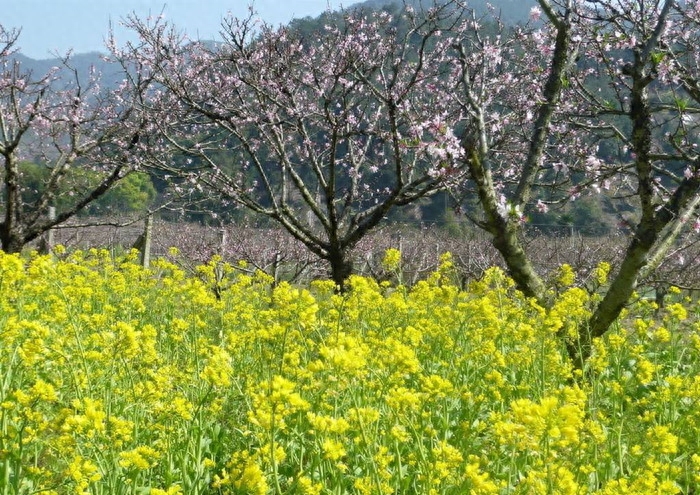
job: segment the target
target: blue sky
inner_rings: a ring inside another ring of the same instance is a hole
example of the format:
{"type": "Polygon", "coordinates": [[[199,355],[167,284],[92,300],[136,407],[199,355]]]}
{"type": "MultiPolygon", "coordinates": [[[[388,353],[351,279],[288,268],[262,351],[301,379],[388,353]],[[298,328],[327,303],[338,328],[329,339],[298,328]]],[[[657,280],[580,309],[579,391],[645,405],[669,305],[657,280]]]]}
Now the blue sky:
{"type": "MultiPolygon", "coordinates": [[[[119,29],[118,22],[133,11],[139,16],[158,15],[163,11],[166,18],[193,38],[206,39],[217,39],[221,19],[229,12],[237,16],[247,16],[249,2],[245,0],[14,0],[4,2],[0,21],[5,28],[23,28],[18,44],[22,53],[36,59],[51,58],[54,52],[61,54],[72,48],[75,53],[102,51],[111,19],[119,41],[126,40],[127,32],[119,29]]],[[[253,6],[265,21],[274,24],[286,24],[293,18],[319,15],[329,7],[335,9],[341,6],[340,0],[256,0],[253,6]]],[[[354,0],[342,4],[352,5],[354,0]]]]}

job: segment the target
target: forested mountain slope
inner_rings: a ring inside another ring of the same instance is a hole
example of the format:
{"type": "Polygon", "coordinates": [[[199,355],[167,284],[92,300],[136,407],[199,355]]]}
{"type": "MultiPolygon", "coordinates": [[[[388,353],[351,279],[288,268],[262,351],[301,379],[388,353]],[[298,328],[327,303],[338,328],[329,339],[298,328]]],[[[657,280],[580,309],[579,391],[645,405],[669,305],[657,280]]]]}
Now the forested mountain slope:
{"type": "MultiPolygon", "coordinates": [[[[505,22],[514,23],[521,22],[527,20],[531,8],[536,4],[535,0],[471,0],[467,2],[467,6],[474,9],[479,15],[487,12],[490,4],[494,10],[505,22]]],[[[401,5],[404,3],[400,0],[366,0],[366,1],[353,4],[351,8],[362,7],[366,7],[376,9],[391,5],[401,5]]],[[[418,0],[408,0],[408,4],[428,6],[429,2],[418,0]]]]}

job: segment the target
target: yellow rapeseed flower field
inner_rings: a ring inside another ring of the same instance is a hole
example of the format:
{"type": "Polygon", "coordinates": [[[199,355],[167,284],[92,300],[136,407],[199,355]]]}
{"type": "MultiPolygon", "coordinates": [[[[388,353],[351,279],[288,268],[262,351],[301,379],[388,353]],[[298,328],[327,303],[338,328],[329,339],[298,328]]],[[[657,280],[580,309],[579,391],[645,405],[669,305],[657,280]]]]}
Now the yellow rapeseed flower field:
{"type": "MultiPolygon", "coordinates": [[[[567,357],[565,339],[577,339],[596,296],[578,287],[570,267],[561,268],[552,288],[555,302],[548,311],[522,296],[500,269],[491,269],[464,290],[454,284],[450,256],[445,256],[439,270],[411,288],[353,276],[342,294],[327,280],[301,287],[274,282],[265,274],[250,275],[217,259],[188,273],[168,261],[158,260],[147,270],[137,265],[133,254],[115,260],[107,251],[94,250],[49,256],[0,256],[0,495],[63,494],[136,495],[275,494],[279,495],[370,494],[538,495],[621,494],[650,495],[696,493],[700,482],[700,326],[697,306],[678,295],[664,311],[643,300],[629,307],[623,320],[603,339],[596,341],[587,369],[574,371],[567,357]]],[[[393,250],[384,259],[400,280],[400,252],[393,250]]],[[[605,284],[610,265],[601,265],[595,274],[596,285],[605,284]]]]}

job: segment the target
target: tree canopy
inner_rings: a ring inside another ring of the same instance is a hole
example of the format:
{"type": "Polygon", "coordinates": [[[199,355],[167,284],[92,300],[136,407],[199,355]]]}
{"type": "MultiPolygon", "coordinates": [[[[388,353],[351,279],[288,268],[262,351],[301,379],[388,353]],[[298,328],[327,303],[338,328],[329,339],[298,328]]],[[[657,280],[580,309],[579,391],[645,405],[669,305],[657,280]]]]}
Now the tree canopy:
{"type": "Polygon", "coordinates": [[[341,286],[352,271],[349,254],[353,247],[393,209],[435,193],[459,178],[465,168],[452,156],[461,152],[439,94],[432,91],[449,69],[443,58],[453,39],[442,36],[442,29],[462,22],[460,13],[448,5],[435,8],[428,14],[407,9],[400,14],[401,23],[387,12],[351,11],[310,33],[258,25],[256,18],[226,20],[223,44],[213,46],[183,39],[168,25],[132,19],[131,25],[141,36],[141,42],[118,54],[125,65],[139,67],[162,88],[144,110],[156,136],[150,157],[152,166],[173,175],[190,177],[192,186],[213,190],[225,201],[235,202],[276,221],[317,255],[329,262],[333,279],[341,286]],[[177,163],[171,161],[173,153],[184,158],[177,163]]]}

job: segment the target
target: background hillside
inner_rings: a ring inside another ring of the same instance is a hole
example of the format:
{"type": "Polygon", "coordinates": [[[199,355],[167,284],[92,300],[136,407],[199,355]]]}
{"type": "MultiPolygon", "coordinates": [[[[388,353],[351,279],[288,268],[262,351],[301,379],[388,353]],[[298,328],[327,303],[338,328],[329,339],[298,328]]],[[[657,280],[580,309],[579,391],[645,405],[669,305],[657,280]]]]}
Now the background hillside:
{"type": "MultiPolygon", "coordinates": [[[[479,14],[485,14],[488,10],[488,5],[492,6],[505,22],[512,23],[522,22],[528,19],[530,10],[536,4],[536,0],[471,0],[467,4],[479,14]]],[[[398,6],[403,5],[403,2],[398,0],[366,0],[366,1],[353,4],[351,8],[363,8],[380,9],[385,7],[394,5],[398,6]]],[[[420,0],[409,0],[409,3],[417,6],[421,5],[425,6],[430,4],[420,0]]]]}
{"type": "MultiPolygon", "coordinates": [[[[537,4],[535,0],[473,0],[468,2],[469,6],[475,9],[478,14],[485,14],[488,10],[488,5],[492,5],[495,11],[508,23],[515,23],[527,21],[531,7],[537,4]]],[[[103,70],[107,65],[101,60],[99,50],[103,47],[96,47],[94,52],[76,54],[71,58],[79,73],[85,73],[93,65],[99,70],[103,70]]],[[[37,74],[42,74],[58,63],[59,59],[35,59],[25,56],[20,53],[17,58],[25,68],[37,74]]],[[[405,2],[398,0],[367,0],[353,4],[347,9],[365,8],[375,10],[388,7],[392,8],[401,6],[405,2]]],[[[292,21],[291,25],[300,24],[311,27],[316,24],[321,24],[328,14],[324,13],[316,17],[306,17],[292,21]]],[[[421,5],[425,6],[429,3],[421,0],[408,0],[408,3],[417,6],[421,5]]]]}

